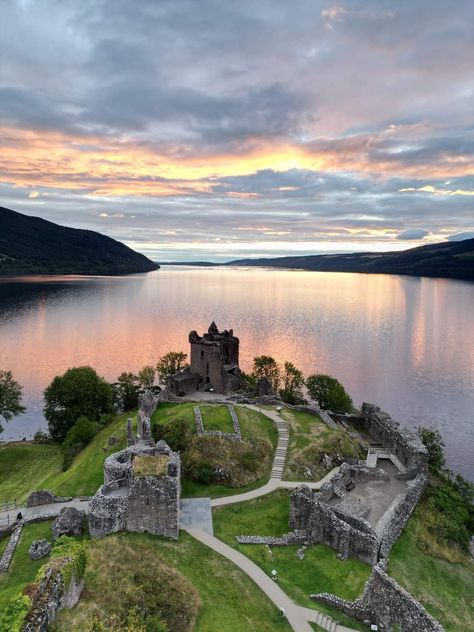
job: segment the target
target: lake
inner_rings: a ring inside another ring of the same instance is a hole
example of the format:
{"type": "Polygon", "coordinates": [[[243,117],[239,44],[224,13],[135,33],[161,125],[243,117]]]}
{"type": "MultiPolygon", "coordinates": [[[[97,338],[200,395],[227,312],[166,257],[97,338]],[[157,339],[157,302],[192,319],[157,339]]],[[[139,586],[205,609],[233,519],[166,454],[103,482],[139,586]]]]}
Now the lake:
{"type": "Polygon", "coordinates": [[[280,361],[291,360],[308,375],[315,372],[332,374],[342,381],[358,406],[364,401],[375,402],[406,426],[428,425],[439,429],[444,436],[449,466],[474,480],[474,284],[454,280],[346,273],[327,273],[249,268],[204,268],[163,266],[161,270],[147,274],[118,277],[24,277],[0,281],[0,368],[12,370],[16,379],[24,386],[24,399],[29,411],[4,426],[3,441],[31,436],[45,424],[42,414],[42,391],[52,378],[73,366],[90,365],[108,380],[113,380],[123,371],[135,371],[147,364],[154,364],[167,350],[188,350],[187,334],[194,328],[201,334],[214,319],[220,329],[233,327],[241,342],[241,368],[249,371],[254,355],[270,354],[280,361]]]}

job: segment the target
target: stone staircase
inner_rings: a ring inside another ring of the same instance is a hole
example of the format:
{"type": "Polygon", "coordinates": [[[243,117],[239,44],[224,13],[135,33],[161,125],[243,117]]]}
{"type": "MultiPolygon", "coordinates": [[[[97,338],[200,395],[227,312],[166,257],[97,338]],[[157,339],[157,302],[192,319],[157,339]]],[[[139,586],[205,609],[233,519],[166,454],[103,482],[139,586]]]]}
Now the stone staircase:
{"type": "Polygon", "coordinates": [[[343,484],[339,482],[336,482],[333,487],[334,494],[339,498],[342,499],[346,496],[346,490],[343,484]]]}
{"type": "Polygon", "coordinates": [[[289,434],[286,422],[279,418],[277,419],[273,418],[275,424],[277,428],[279,436],[278,442],[271,472],[271,478],[275,479],[282,480],[283,473],[285,462],[289,441],[289,434]]]}

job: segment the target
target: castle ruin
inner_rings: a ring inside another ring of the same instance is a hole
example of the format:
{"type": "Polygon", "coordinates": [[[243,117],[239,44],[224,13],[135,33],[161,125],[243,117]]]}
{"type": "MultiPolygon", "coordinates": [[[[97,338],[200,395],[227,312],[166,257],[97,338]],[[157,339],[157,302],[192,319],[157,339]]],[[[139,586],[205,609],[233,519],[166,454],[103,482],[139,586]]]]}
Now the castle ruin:
{"type": "Polygon", "coordinates": [[[201,336],[195,331],[191,331],[189,335],[190,349],[190,365],[188,369],[171,376],[167,388],[174,396],[182,396],[198,390],[211,390],[217,393],[227,394],[237,390],[241,387],[241,375],[239,365],[239,340],[233,333],[233,329],[220,332],[213,321],[207,332],[201,336]]]}

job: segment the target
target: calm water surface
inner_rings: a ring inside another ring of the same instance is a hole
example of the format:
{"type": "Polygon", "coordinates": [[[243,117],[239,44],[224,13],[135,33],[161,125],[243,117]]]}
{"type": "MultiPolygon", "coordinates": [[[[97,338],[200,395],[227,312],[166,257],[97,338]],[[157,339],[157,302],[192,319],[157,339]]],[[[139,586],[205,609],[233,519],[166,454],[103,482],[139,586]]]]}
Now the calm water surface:
{"type": "Polygon", "coordinates": [[[307,374],[319,371],[337,376],[345,385],[356,404],[372,400],[407,426],[428,425],[438,428],[444,435],[449,466],[474,479],[474,284],[448,280],[392,276],[253,269],[209,269],[165,267],[153,273],[120,277],[27,277],[0,281],[0,369],[10,369],[23,386],[28,412],[7,425],[2,437],[4,441],[31,435],[45,424],[42,415],[42,391],[54,376],[73,366],[88,364],[96,368],[106,379],[113,380],[123,371],[134,371],[155,361],[168,350],[188,350],[187,336],[191,328],[203,332],[214,319],[220,328],[233,328],[241,341],[241,367],[250,369],[253,356],[265,353],[282,360],[291,360],[307,374]]]}

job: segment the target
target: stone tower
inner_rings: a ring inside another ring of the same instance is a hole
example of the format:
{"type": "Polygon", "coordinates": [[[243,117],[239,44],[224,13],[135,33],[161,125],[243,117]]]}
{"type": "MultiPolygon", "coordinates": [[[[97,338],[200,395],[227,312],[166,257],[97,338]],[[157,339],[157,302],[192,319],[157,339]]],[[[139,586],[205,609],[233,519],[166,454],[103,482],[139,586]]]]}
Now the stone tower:
{"type": "Polygon", "coordinates": [[[241,379],[239,365],[239,339],[233,335],[233,330],[225,330],[220,333],[214,321],[212,322],[207,332],[201,338],[196,331],[189,332],[189,340],[191,348],[190,359],[190,371],[201,378],[202,387],[206,390],[212,389],[218,393],[228,393],[239,389],[241,385],[241,379]]]}

